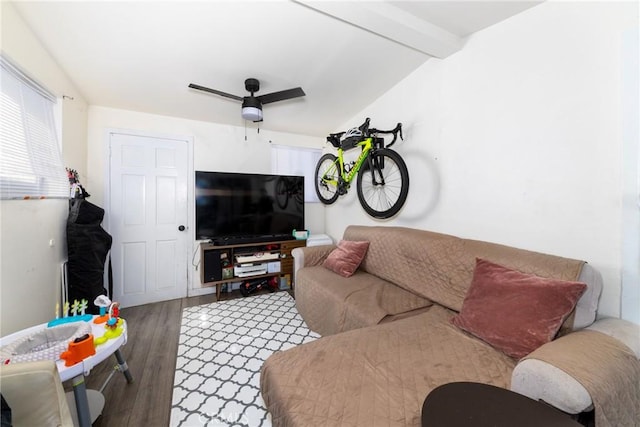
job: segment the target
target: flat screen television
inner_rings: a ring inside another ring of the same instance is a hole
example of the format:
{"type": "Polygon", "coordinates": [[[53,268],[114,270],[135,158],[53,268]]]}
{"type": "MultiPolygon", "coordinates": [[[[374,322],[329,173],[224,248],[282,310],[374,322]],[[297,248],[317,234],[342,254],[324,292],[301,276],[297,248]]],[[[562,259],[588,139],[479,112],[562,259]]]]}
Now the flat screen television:
{"type": "Polygon", "coordinates": [[[305,229],[304,206],[304,176],[289,176],[241,173],[195,171],[196,227],[196,240],[224,241],[230,244],[255,241],[278,240],[285,240],[291,237],[293,230],[301,230],[305,229]]]}

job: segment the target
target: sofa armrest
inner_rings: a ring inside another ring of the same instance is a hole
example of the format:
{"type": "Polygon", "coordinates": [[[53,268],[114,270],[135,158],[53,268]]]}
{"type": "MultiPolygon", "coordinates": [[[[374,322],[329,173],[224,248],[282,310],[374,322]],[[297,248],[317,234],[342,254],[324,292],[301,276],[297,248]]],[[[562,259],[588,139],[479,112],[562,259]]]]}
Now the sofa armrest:
{"type": "Polygon", "coordinates": [[[308,247],[301,247],[293,249],[291,253],[294,258],[294,278],[299,268],[311,266],[321,265],[326,258],[337,246],[332,244],[333,245],[324,245],[308,247]]]}
{"type": "Polygon", "coordinates": [[[551,364],[537,359],[526,359],[519,362],[513,370],[511,382],[511,390],[535,400],[542,400],[563,411],[572,414],[576,414],[593,409],[593,403],[590,394],[577,380],[567,373],[551,364]]]}
{"type": "Polygon", "coordinates": [[[55,362],[49,360],[35,362],[13,363],[0,367],[0,390],[11,409],[13,422],[14,425],[45,426],[73,426],[72,417],[68,407],[66,397],[56,366],[55,362]]]}
{"type": "MultiPolygon", "coordinates": [[[[548,361],[549,357],[536,358],[538,350],[542,350],[547,356],[557,350],[562,353],[562,359],[570,359],[572,354],[566,354],[568,348],[564,345],[565,339],[574,334],[578,334],[582,332],[575,332],[546,344],[518,363],[512,372],[511,390],[529,397],[535,400],[542,400],[567,413],[575,414],[593,409],[594,405],[592,397],[588,391],[578,379],[548,361]]],[[[634,353],[636,358],[640,360],[640,326],[620,319],[603,319],[596,322],[587,329],[599,332],[614,338],[634,353]]],[[[610,373],[613,382],[618,375],[624,377],[626,373],[620,371],[613,361],[616,357],[612,356],[608,358],[599,358],[599,366],[589,366],[590,370],[599,374],[610,373]]],[[[599,346],[598,342],[594,342],[568,349],[577,355],[587,354],[599,346]]]]}

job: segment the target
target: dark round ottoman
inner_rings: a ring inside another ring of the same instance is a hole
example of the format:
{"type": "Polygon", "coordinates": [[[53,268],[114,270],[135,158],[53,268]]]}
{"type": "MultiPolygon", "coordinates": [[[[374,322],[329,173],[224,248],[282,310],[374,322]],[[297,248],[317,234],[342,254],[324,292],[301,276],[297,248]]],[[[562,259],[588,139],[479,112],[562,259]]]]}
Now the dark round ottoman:
{"type": "Polygon", "coordinates": [[[581,427],[581,425],[562,412],[550,406],[509,390],[486,384],[467,382],[454,382],[437,387],[428,395],[423,404],[422,411],[422,427],[429,427],[533,427],[581,427]]]}

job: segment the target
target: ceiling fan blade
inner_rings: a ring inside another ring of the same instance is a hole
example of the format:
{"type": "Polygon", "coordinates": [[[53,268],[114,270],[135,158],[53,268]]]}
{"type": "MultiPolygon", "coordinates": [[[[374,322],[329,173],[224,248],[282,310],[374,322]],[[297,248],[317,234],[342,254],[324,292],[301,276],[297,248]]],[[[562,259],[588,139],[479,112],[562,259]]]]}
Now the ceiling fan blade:
{"type": "Polygon", "coordinates": [[[279,101],[305,96],[305,92],[299,87],[291,89],[285,90],[262,95],[256,97],[262,104],[266,104],[274,102],[279,101]]]}
{"type": "Polygon", "coordinates": [[[211,93],[225,97],[233,99],[238,101],[242,101],[244,97],[241,97],[213,89],[198,85],[191,83],[188,87],[190,88],[199,90],[211,93]]]}

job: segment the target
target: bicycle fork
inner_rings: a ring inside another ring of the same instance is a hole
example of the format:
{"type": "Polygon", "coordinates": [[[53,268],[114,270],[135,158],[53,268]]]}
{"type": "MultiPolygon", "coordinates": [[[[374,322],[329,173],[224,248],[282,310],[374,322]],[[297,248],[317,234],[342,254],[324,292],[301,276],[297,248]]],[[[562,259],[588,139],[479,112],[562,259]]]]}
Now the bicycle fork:
{"type": "Polygon", "coordinates": [[[384,158],[375,156],[369,156],[368,160],[372,181],[372,185],[375,186],[381,185],[384,186],[385,184],[384,176],[382,172],[384,165],[384,158]],[[376,171],[379,176],[379,181],[376,177],[376,171]]]}

